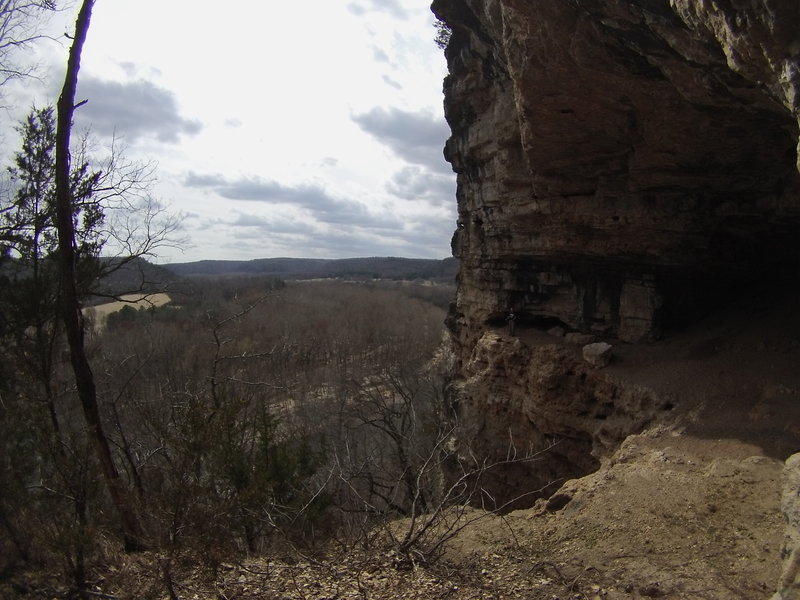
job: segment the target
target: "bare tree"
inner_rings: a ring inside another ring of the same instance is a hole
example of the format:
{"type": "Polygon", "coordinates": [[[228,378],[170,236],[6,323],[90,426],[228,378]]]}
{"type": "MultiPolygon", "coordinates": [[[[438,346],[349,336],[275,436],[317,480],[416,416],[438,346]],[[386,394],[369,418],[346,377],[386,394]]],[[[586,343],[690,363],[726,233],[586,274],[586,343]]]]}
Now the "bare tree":
{"type": "Polygon", "coordinates": [[[59,262],[62,290],[62,315],[69,344],[71,361],[80,400],[89,435],[93,442],[111,498],[119,515],[126,549],[130,551],[142,548],[140,527],[129,496],[114,462],[101,420],[94,377],[84,346],[84,327],[77,288],[76,257],[76,242],[73,212],[74,207],[70,182],[70,141],[73,117],[76,108],[75,99],[82,50],[89,28],[94,0],[84,0],[78,15],[73,43],[70,50],[64,85],[57,104],[56,159],[56,218],[59,242],[59,262]]]}
{"type": "MultiPolygon", "coordinates": [[[[91,231],[102,249],[103,259],[96,264],[97,270],[92,275],[94,285],[118,271],[124,269],[132,276],[135,270],[138,281],[133,281],[124,289],[109,290],[106,286],[92,285],[91,294],[120,300],[123,294],[144,292],[150,290],[154,282],[148,280],[141,258],[150,257],[162,249],[181,247],[185,241],[176,235],[180,226],[182,217],[161,204],[151,193],[155,181],[156,162],[129,160],[124,147],[115,136],[107,149],[107,153],[99,164],[99,174],[91,189],[90,204],[99,208],[103,215],[103,220],[91,231]]],[[[89,134],[85,133],[74,152],[79,154],[72,159],[80,164],[96,163],[90,148],[89,134]]],[[[88,207],[78,206],[83,211],[88,207]]]]}
{"type": "Polygon", "coordinates": [[[0,86],[4,85],[13,79],[29,76],[35,74],[35,65],[30,64],[26,65],[18,61],[18,51],[47,36],[42,33],[44,22],[48,14],[57,10],[56,0],[0,0],[0,86]]]}

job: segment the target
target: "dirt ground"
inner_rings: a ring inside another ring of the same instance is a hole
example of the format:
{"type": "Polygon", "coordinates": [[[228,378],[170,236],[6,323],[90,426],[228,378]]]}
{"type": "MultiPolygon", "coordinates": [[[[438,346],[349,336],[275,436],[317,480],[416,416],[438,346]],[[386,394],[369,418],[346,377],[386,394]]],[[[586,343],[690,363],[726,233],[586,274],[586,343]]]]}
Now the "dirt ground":
{"type": "MultiPolygon", "coordinates": [[[[634,599],[638,598],[767,599],[773,594],[780,572],[784,522],[779,510],[782,461],[800,448],[800,320],[798,296],[793,294],[751,297],[685,331],[673,332],[662,341],[645,345],[616,345],[614,362],[606,368],[609,375],[656,390],[675,406],[668,416],[639,435],[631,436],[590,476],[566,482],[551,499],[501,517],[470,510],[464,515],[476,520],[451,541],[444,556],[433,567],[414,566],[398,560],[387,543],[345,552],[333,551],[322,561],[252,559],[239,564],[223,564],[212,577],[188,570],[174,588],[176,598],[224,600],[266,598],[301,600],[447,598],[455,600],[480,599],[634,599]]],[[[157,577],[146,577],[148,557],[142,557],[137,584],[115,566],[97,586],[97,598],[169,598],[157,577]]],[[[518,332],[525,343],[541,343],[541,332],[518,332]]],[[[47,593],[22,590],[18,597],[47,597],[47,593]]],[[[394,528],[409,527],[408,522],[398,521],[394,528]]]]}
{"type": "MultiPolygon", "coordinates": [[[[370,550],[335,554],[321,564],[255,561],[223,568],[215,582],[186,581],[180,598],[278,598],[298,600],[448,598],[456,600],[479,599],[623,599],[642,598],[757,599],[771,596],[779,574],[783,523],[778,507],[781,462],[765,456],[754,446],[730,440],[709,441],[657,427],[647,433],[629,438],[610,462],[592,476],[566,483],[557,495],[533,508],[500,517],[469,511],[466,518],[479,518],[452,541],[445,555],[435,566],[412,568],[396,561],[389,548],[378,545],[370,550]]],[[[395,524],[402,529],[408,522],[395,524]]]]}
{"type": "MultiPolygon", "coordinates": [[[[770,597],[780,572],[780,547],[783,537],[783,522],[779,512],[781,461],[767,456],[755,446],[733,440],[703,440],[670,428],[657,427],[628,439],[602,469],[587,477],[566,483],[556,495],[532,508],[500,517],[469,509],[463,518],[476,520],[451,541],[444,556],[432,566],[414,566],[399,560],[389,545],[378,542],[368,549],[334,550],[321,561],[252,559],[236,564],[224,564],[212,575],[201,567],[185,569],[174,584],[175,597],[183,599],[384,600],[444,598],[455,600],[530,600],[678,598],[751,600],[770,597]]],[[[126,558],[97,583],[97,598],[168,598],[154,557],[141,556],[134,559],[126,558]]],[[[395,531],[409,526],[407,520],[394,523],[395,531]]],[[[27,597],[56,597],[38,593],[27,597]]]]}
{"type": "MultiPolygon", "coordinates": [[[[434,568],[397,571],[384,553],[371,554],[373,560],[359,563],[355,554],[337,563],[335,577],[327,579],[309,565],[292,584],[270,592],[284,598],[327,598],[580,599],[684,598],[753,600],[772,596],[780,573],[784,523],[780,510],[782,461],[800,449],[800,294],[781,291],[752,295],[683,331],[670,332],[663,340],[649,344],[617,344],[607,373],[629,383],[648,387],[675,405],[669,415],[639,435],[629,437],[595,474],[568,482],[549,500],[540,500],[534,508],[502,516],[482,515],[450,543],[446,555],[434,568]]],[[[528,344],[552,343],[536,331],[520,331],[520,338],[528,344]]]]}

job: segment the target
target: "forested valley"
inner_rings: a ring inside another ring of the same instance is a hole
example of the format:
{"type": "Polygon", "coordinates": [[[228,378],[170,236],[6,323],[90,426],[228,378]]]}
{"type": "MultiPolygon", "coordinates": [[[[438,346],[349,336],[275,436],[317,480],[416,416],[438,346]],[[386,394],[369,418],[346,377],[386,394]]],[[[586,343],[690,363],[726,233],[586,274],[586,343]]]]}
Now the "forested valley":
{"type": "MultiPolygon", "coordinates": [[[[184,281],[168,306],[133,309],[131,305],[99,322],[87,322],[85,342],[96,381],[100,413],[127,502],[135,519],[139,550],[153,559],[155,593],[163,593],[190,563],[213,572],[222,562],[253,554],[297,552],[314,553],[329,545],[368,544],[390,517],[422,517],[437,507],[458,502],[464,488],[445,486],[441,466],[448,457],[443,381],[433,360],[441,340],[444,309],[454,287],[392,282],[295,282],[288,284],[276,279],[235,277],[184,281]]],[[[39,330],[30,326],[3,344],[2,450],[0,536],[3,575],[25,568],[48,573],[79,595],[92,584],[95,571],[119,552],[121,527],[81,413],[65,345],[54,322],[39,330]]],[[[399,552],[436,552],[427,527],[394,538],[399,552]]]]}

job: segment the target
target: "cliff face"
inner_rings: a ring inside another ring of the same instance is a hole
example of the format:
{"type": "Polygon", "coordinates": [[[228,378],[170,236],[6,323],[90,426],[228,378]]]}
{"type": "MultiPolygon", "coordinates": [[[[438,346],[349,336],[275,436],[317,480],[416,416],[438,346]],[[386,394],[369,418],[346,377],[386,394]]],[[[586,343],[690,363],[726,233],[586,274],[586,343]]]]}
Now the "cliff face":
{"type": "Polygon", "coordinates": [[[781,0],[434,0],[432,10],[453,29],[446,53],[450,73],[444,84],[446,115],[453,133],[444,150],[458,177],[459,222],[451,246],[460,263],[459,292],[448,322],[457,359],[454,400],[475,443],[491,447],[500,430],[523,429],[537,447],[558,439],[567,476],[586,471],[604,444],[602,429],[578,419],[600,413],[604,421],[630,415],[611,437],[636,429],[668,402],[648,401],[645,409],[631,409],[630,391],[578,363],[570,366],[551,352],[509,351],[526,370],[562,372],[561,382],[583,390],[586,406],[574,412],[574,395],[541,401],[541,378],[535,374],[512,386],[497,370],[478,376],[487,347],[497,343],[487,336],[514,309],[518,327],[553,327],[629,342],[651,341],[705,314],[742,291],[797,277],[800,224],[800,163],[798,147],[800,120],[800,3],[781,0]],[[598,395],[591,391],[599,385],[618,388],[598,395]],[[505,416],[492,421],[487,412],[500,410],[505,416]],[[484,434],[490,421],[497,432],[484,434]]]}
{"type": "Polygon", "coordinates": [[[471,326],[501,317],[512,306],[525,318],[553,317],[575,329],[596,330],[631,341],[649,337],[711,303],[724,284],[763,277],[763,270],[783,267],[789,244],[799,230],[797,149],[800,102],[800,4],[779,0],[740,1],[660,0],[632,3],[619,0],[436,0],[434,9],[454,30],[447,56],[451,74],[445,84],[447,117],[453,133],[445,151],[458,175],[460,219],[452,249],[462,263],[458,316],[471,326]]]}

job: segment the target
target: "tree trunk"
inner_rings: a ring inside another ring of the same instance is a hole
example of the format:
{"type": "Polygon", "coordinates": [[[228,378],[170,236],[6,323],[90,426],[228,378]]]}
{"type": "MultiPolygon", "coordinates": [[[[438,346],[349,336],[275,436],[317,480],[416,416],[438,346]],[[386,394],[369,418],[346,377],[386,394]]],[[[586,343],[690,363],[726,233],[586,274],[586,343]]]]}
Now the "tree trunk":
{"type": "Polygon", "coordinates": [[[96,451],[111,498],[119,515],[126,551],[134,551],[142,548],[140,528],[127,491],[114,464],[108,441],[103,430],[97,399],[94,377],[85,351],[83,321],[77,290],[76,277],[76,249],[72,192],[70,184],[70,139],[81,53],[89,27],[94,0],[84,0],[77,19],[74,39],[70,51],[64,84],[57,106],[56,155],[56,221],[59,245],[59,262],[62,290],[62,304],[61,309],[70,350],[71,362],[88,432],[96,451]]]}

